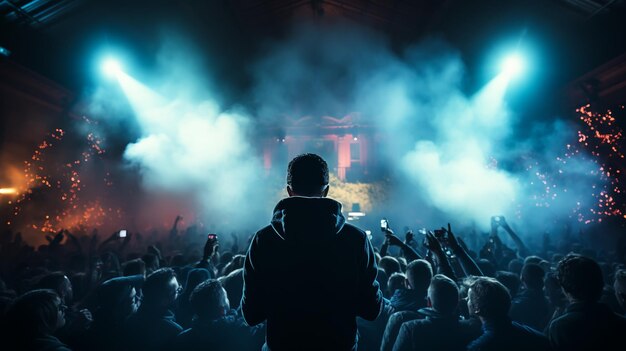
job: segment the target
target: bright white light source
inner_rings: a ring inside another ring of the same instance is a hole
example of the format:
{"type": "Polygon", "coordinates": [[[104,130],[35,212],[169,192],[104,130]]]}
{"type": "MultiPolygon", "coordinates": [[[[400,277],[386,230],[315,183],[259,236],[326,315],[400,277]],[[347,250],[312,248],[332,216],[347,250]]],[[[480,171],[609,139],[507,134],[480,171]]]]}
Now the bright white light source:
{"type": "Polygon", "coordinates": [[[104,60],[102,65],[102,69],[105,74],[110,77],[114,77],[118,75],[118,74],[122,72],[122,68],[120,62],[117,60],[113,58],[108,58],[104,60]]]}
{"type": "Polygon", "coordinates": [[[16,194],[17,192],[17,190],[13,188],[0,188],[0,195],[11,194],[16,194]]]}
{"type": "Polygon", "coordinates": [[[523,72],[524,68],[524,61],[522,57],[518,54],[513,54],[505,58],[502,65],[502,72],[511,77],[518,76],[523,72]]]}

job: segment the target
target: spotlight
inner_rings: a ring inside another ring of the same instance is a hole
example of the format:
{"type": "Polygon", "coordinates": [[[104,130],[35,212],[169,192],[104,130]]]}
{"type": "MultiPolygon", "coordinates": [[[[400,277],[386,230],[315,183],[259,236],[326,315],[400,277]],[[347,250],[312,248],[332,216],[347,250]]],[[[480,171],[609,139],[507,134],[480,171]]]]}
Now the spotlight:
{"type": "Polygon", "coordinates": [[[523,72],[524,68],[524,61],[522,57],[518,54],[512,54],[504,59],[502,66],[502,72],[507,75],[511,77],[518,76],[523,72]]]}
{"type": "Polygon", "coordinates": [[[3,56],[9,57],[11,53],[11,51],[4,47],[1,47],[0,45],[0,55],[3,56]]]}
{"type": "Polygon", "coordinates": [[[102,69],[105,74],[110,77],[114,77],[118,75],[118,74],[122,72],[122,68],[120,63],[117,59],[113,58],[108,58],[103,61],[102,65],[102,69]]]}

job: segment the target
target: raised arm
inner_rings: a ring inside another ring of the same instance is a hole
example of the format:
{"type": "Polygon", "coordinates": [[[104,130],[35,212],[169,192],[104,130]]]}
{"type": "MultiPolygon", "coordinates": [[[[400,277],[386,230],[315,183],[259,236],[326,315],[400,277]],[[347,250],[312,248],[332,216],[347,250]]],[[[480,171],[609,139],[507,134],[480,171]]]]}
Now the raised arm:
{"type": "Polygon", "coordinates": [[[449,247],[457,258],[458,262],[459,262],[463,271],[466,276],[482,276],[484,275],[479,267],[466,251],[459,243],[456,237],[453,233],[451,229],[450,223],[448,223],[447,234],[447,242],[449,247]]]}
{"type": "Polygon", "coordinates": [[[522,257],[526,257],[530,254],[528,249],[521,239],[519,237],[512,229],[508,224],[503,216],[501,216],[500,222],[500,226],[506,231],[514,242],[517,247],[518,251],[518,255],[522,257]]]}
{"type": "Polygon", "coordinates": [[[204,247],[202,259],[195,265],[195,268],[202,268],[207,269],[210,273],[212,278],[216,278],[216,270],[211,262],[211,258],[215,255],[219,246],[219,241],[215,238],[207,238],[207,240],[204,247]]]}
{"type": "Polygon", "coordinates": [[[437,268],[437,273],[445,275],[451,279],[456,281],[456,276],[444,251],[439,241],[431,231],[426,234],[426,240],[428,249],[432,252],[437,268]]]}
{"type": "MultiPolygon", "coordinates": [[[[407,263],[417,259],[421,259],[423,257],[417,253],[413,248],[401,240],[401,239],[394,235],[393,231],[387,229],[385,234],[389,245],[401,247],[400,248],[404,256],[407,260],[407,263]]],[[[382,257],[382,252],[381,255],[382,257]]]]}

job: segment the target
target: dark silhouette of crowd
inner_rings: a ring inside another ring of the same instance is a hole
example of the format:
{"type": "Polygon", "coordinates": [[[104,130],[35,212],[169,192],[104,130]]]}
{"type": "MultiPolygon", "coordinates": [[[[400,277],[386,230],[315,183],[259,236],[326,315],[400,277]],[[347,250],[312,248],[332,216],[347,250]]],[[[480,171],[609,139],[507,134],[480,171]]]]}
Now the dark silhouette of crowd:
{"type": "Polygon", "coordinates": [[[536,246],[526,244],[502,216],[492,216],[490,233],[468,230],[456,234],[451,225],[431,230],[408,231],[398,236],[388,225],[370,240],[364,231],[346,222],[341,205],[329,197],[328,166],[318,155],[306,154],[296,157],[289,165],[287,182],[289,197],[278,202],[268,225],[252,235],[208,235],[196,226],[180,228],[181,217],[177,217],[169,233],[114,233],[103,239],[97,231],[80,228],[60,231],[48,237],[48,243],[35,248],[24,241],[20,233],[2,232],[0,241],[0,349],[44,351],[91,350],[356,350],[620,350],[626,349],[626,240],[621,240],[610,250],[593,250],[577,235],[545,235],[536,246]]]}

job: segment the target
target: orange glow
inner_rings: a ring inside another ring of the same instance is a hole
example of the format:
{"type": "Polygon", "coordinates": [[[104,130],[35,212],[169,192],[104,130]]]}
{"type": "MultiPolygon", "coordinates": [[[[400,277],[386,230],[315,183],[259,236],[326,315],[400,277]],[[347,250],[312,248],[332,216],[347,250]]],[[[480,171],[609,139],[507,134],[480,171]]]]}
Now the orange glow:
{"type": "Polygon", "coordinates": [[[11,194],[16,194],[17,192],[18,191],[14,188],[0,188],[0,195],[11,194]]]}

